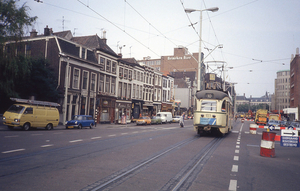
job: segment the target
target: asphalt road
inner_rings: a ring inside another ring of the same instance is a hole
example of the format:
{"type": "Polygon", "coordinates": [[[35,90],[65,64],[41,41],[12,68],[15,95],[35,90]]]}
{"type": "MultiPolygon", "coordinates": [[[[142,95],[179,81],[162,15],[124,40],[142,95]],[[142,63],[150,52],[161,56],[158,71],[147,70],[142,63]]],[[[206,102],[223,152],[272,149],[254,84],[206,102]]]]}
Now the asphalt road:
{"type": "Polygon", "coordinates": [[[258,129],[255,135],[249,133],[249,122],[242,123],[238,120],[234,125],[233,131],[221,139],[211,136],[199,137],[192,129],[192,120],[185,120],[185,128],[179,128],[179,124],[170,124],[142,126],[137,126],[133,124],[123,125],[112,125],[108,124],[100,125],[92,129],[65,129],[62,125],[50,131],[42,129],[27,131],[18,129],[11,131],[0,123],[0,190],[64,190],[154,190],[260,190],[299,190],[300,184],[300,155],[299,148],[281,147],[279,142],[275,143],[276,158],[260,156],[261,129],[258,129]]]}

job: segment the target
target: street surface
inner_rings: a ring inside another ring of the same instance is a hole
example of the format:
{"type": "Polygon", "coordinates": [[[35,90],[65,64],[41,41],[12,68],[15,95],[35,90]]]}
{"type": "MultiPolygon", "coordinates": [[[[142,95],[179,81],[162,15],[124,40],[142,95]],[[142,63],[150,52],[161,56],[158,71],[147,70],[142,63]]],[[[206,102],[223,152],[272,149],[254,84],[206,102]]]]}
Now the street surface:
{"type": "MultiPolygon", "coordinates": [[[[24,131],[20,129],[10,130],[0,122],[0,191],[35,190],[51,191],[98,190],[130,191],[135,190],[189,190],[193,191],[204,190],[240,190],[244,191],[257,190],[296,190],[300,189],[300,153],[298,148],[280,146],[280,142],[275,142],[275,158],[265,157],[260,156],[260,146],[262,129],[257,129],[257,134],[249,134],[249,128],[250,122],[246,121],[242,124],[240,120],[234,123],[232,132],[221,138],[210,136],[199,137],[193,130],[192,120],[185,120],[185,128],[180,128],[178,123],[142,126],[137,126],[133,123],[128,125],[98,124],[94,129],[65,129],[63,125],[49,131],[42,129],[24,131]]],[[[274,131],[279,135],[281,131],[274,131]]]]}

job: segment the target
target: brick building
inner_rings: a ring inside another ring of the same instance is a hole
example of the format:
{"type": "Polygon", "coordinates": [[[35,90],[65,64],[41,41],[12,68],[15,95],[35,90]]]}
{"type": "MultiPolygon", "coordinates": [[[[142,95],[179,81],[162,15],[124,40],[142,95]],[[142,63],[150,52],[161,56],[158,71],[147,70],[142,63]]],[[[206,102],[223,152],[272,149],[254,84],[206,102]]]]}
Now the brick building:
{"type": "Polygon", "coordinates": [[[292,55],[292,58],[290,64],[290,107],[293,108],[299,107],[300,101],[300,65],[299,48],[297,48],[296,51],[296,56],[292,55]]]}

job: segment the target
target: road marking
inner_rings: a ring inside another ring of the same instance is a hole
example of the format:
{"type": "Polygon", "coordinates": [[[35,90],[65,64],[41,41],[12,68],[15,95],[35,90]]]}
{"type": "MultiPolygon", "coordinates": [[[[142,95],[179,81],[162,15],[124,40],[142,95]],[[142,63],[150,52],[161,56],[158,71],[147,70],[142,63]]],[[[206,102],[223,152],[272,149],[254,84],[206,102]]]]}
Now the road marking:
{"type": "Polygon", "coordinates": [[[249,134],[249,132],[247,131],[243,132],[246,134],[249,134]]]}
{"type": "Polygon", "coordinates": [[[18,149],[14,150],[6,151],[2,152],[3,154],[15,152],[24,151],[26,149],[18,149]]]}
{"type": "Polygon", "coordinates": [[[230,180],[230,182],[228,190],[231,191],[236,191],[237,189],[237,180],[230,180]]]}
{"type": "Polygon", "coordinates": [[[239,153],[239,150],[235,150],[235,153],[239,153]]]}
{"type": "Polygon", "coordinates": [[[33,136],[37,136],[42,135],[44,134],[30,134],[33,136]]]}
{"type": "Polygon", "coordinates": [[[115,134],[111,134],[113,135],[108,135],[108,137],[112,137],[117,135],[115,134]]]}
{"type": "Polygon", "coordinates": [[[239,160],[239,156],[234,156],[234,160],[237,161],[239,160]]]}
{"type": "Polygon", "coordinates": [[[68,141],[71,143],[83,141],[84,140],[80,139],[78,140],[68,141]]]}
{"type": "Polygon", "coordinates": [[[252,147],[261,147],[259,145],[255,145],[247,144],[247,146],[252,147]]]}
{"type": "Polygon", "coordinates": [[[241,143],[239,142],[235,143],[239,145],[241,143]]]}
{"type": "Polygon", "coordinates": [[[236,145],[236,148],[240,148],[240,146],[238,145],[236,145]]]}
{"type": "Polygon", "coordinates": [[[93,137],[90,139],[99,139],[103,137],[101,137],[93,137]]]}
{"type": "Polygon", "coordinates": [[[127,135],[129,133],[121,133],[121,135],[127,135]]]}
{"type": "Polygon", "coordinates": [[[238,172],[238,165],[233,165],[232,168],[232,170],[230,171],[234,172],[238,172]]]}
{"type": "Polygon", "coordinates": [[[139,133],[139,131],[134,131],[136,132],[131,132],[134,133],[139,133]]]}
{"type": "Polygon", "coordinates": [[[10,138],[19,137],[19,135],[14,135],[10,136],[5,136],[5,138],[10,138]]]}
{"type": "Polygon", "coordinates": [[[50,147],[54,145],[52,144],[48,144],[50,145],[42,145],[41,147],[45,148],[43,147],[50,147]]]}

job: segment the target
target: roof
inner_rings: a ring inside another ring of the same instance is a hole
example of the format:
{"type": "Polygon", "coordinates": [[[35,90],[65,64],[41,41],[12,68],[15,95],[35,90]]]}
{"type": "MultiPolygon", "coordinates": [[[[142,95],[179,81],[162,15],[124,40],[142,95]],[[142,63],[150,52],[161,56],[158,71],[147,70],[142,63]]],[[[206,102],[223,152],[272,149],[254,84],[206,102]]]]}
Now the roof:
{"type": "Polygon", "coordinates": [[[99,50],[109,54],[113,56],[120,57],[103,41],[105,40],[101,39],[97,34],[95,35],[87,36],[75,37],[74,37],[70,40],[72,41],[90,48],[99,50]]]}

